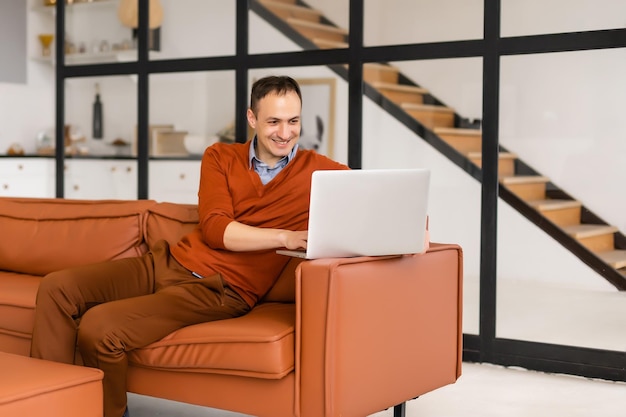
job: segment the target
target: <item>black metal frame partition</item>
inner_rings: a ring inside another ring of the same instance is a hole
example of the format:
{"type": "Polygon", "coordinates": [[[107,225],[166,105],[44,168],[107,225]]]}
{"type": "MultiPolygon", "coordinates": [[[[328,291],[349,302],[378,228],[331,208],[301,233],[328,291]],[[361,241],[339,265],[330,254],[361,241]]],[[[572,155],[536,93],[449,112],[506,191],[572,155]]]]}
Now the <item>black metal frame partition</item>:
{"type": "Polygon", "coordinates": [[[139,0],[138,62],[70,66],[64,65],[64,3],[58,1],[56,19],[58,39],[56,46],[56,196],[63,198],[64,182],[63,128],[64,122],[64,83],[66,79],[76,77],[136,74],[138,78],[138,199],[148,198],[148,133],[149,74],[219,70],[235,70],[236,137],[245,141],[247,126],[245,117],[248,97],[248,71],[254,68],[349,64],[348,83],[349,98],[348,127],[348,164],[353,168],[361,168],[362,146],[363,63],[469,57],[481,57],[483,61],[483,115],[480,278],[480,316],[479,335],[464,335],[464,360],[518,366],[531,369],[615,380],[626,381],[626,352],[620,352],[497,338],[496,333],[496,309],[498,170],[498,146],[500,58],[509,55],[616,48],[626,48],[626,29],[622,29],[500,38],[500,0],[484,0],[484,38],[475,40],[367,47],[363,45],[364,0],[349,0],[349,48],[250,55],[248,51],[248,1],[236,1],[236,56],[229,56],[152,61],[148,60],[148,0],[139,0]]]}

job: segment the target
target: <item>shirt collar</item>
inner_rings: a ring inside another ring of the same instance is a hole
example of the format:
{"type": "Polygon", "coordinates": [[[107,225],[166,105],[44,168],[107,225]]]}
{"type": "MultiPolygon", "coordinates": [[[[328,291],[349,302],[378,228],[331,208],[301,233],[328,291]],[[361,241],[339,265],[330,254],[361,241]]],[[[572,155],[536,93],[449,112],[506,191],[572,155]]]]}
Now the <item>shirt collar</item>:
{"type": "MultiPolygon", "coordinates": [[[[256,153],[257,137],[256,134],[250,144],[249,153],[249,167],[250,169],[254,168],[253,161],[255,160],[259,163],[264,163],[257,157],[256,153]]],[[[296,144],[288,155],[282,158],[281,161],[286,160],[285,165],[289,163],[295,156],[299,146],[296,142],[296,144]]]]}

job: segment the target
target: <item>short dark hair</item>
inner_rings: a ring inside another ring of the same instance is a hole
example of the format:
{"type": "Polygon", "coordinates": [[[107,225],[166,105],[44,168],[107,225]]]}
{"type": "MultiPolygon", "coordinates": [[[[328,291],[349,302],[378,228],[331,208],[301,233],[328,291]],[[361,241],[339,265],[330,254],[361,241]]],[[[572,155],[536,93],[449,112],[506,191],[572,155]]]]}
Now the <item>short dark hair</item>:
{"type": "Polygon", "coordinates": [[[294,79],[288,76],[268,76],[258,80],[253,84],[251,92],[250,107],[256,117],[258,113],[258,102],[270,93],[274,93],[278,95],[283,95],[289,92],[295,92],[298,96],[302,104],[302,97],[300,87],[294,79]]]}

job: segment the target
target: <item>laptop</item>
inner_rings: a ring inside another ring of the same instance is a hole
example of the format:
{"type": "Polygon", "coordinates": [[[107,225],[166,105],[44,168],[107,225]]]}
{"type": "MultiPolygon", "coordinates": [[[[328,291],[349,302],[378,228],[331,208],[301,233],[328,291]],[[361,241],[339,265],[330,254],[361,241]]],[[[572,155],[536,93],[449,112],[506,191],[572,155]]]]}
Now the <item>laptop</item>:
{"type": "Polygon", "coordinates": [[[378,169],[362,170],[327,170],[315,171],[312,176],[309,216],[307,250],[276,250],[280,254],[310,259],[334,257],[375,256],[420,253],[425,249],[425,240],[430,173],[428,169],[378,169]]]}

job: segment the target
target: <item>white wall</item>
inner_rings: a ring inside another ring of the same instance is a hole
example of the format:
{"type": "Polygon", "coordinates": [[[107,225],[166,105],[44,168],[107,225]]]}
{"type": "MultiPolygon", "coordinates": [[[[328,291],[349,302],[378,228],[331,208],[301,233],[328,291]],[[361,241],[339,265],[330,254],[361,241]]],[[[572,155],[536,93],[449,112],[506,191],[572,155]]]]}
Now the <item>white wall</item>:
{"type": "MultiPolygon", "coordinates": [[[[33,151],[35,147],[35,139],[38,132],[45,129],[54,129],[54,73],[49,66],[29,59],[27,65],[26,84],[0,83],[0,153],[5,153],[12,143],[19,143],[28,151],[33,151]]],[[[51,33],[53,21],[47,17],[27,12],[27,58],[41,54],[41,48],[37,39],[39,33],[51,33]]],[[[28,5],[28,12],[32,3],[32,0],[28,5]]]]}

